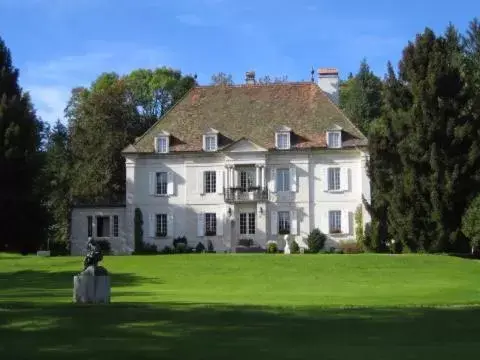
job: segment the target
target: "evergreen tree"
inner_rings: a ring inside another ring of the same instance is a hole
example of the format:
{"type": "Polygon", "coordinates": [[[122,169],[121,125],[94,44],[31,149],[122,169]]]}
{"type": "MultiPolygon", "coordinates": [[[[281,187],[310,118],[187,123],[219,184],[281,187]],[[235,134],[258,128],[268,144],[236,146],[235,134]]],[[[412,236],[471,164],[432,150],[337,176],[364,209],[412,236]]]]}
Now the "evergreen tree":
{"type": "Polygon", "coordinates": [[[24,93],[18,83],[19,72],[12,64],[11,53],[4,42],[0,37],[0,183],[0,212],[4,226],[0,238],[0,250],[29,252],[36,251],[45,238],[46,232],[46,214],[42,197],[40,171],[43,159],[41,151],[42,137],[44,127],[42,122],[37,118],[28,94],[24,93]]]}

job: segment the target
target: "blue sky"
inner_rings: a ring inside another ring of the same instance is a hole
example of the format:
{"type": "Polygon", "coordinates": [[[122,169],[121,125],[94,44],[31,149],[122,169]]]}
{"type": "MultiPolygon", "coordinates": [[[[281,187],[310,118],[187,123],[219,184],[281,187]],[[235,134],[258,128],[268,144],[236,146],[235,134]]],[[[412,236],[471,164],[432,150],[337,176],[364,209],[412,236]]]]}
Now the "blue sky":
{"type": "Polygon", "coordinates": [[[0,0],[0,35],[11,49],[15,66],[21,70],[20,82],[23,88],[31,93],[37,112],[43,119],[51,122],[62,117],[71,87],[89,84],[100,72],[115,71],[122,74],[141,67],[171,66],[189,74],[197,73],[200,84],[208,84],[213,73],[221,71],[232,74],[236,82],[243,82],[245,70],[255,70],[258,75],[288,76],[289,80],[307,80],[312,67],[338,67],[342,78],[357,70],[361,59],[365,57],[375,72],[383,77],[388,59],[397,64],[404,45],[427,26],[441,33],[450,21],[463,32],[474,15],[480,15],[480,6],[476,0],[458,0],[454,2],[443,0],[373,0],[369,1],[341,0],[174,0],[0,0]]]}

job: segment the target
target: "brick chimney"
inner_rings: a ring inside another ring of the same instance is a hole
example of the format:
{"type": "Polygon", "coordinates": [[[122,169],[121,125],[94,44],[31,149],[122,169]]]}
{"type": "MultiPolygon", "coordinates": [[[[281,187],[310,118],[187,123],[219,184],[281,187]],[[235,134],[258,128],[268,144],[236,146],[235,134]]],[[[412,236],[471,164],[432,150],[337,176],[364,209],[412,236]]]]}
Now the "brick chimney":
{"type": "Polygon", "coordinates": [[[339,76],[338,69],[334,68],[318,68],[318,85],[327,95],[335,104],[339,105],[339,76]]]}
{"type": "Polygon", "coordinates": [[[247,71],[245,80],[247,84],[254,84],[256,83],[255,76],[255,71],[247,71]]]}

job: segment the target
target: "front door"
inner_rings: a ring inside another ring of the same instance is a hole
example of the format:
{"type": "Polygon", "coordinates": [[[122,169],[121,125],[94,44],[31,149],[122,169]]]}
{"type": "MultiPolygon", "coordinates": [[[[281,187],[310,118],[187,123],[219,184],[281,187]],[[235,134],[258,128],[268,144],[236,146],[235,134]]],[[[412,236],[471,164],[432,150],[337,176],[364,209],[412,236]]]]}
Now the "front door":
{"type": "Polygon", "coordinates": [[[256,174],[255,169],[245,169],[240,171],[239,175],[240,177],[239,181],[241,190],[243,191],[249,191],[248,189],[256,186],[256,174]]]}
{"type": "Polygon", "coordinates": [[[252,246],[255,239],[256,227],[256,215],[255,211],[251,210],[248,210],[239,212],[239,224],[238,228],[239,234],[239,239],[245,239],[244,242],[248,241],[252,246]]]}

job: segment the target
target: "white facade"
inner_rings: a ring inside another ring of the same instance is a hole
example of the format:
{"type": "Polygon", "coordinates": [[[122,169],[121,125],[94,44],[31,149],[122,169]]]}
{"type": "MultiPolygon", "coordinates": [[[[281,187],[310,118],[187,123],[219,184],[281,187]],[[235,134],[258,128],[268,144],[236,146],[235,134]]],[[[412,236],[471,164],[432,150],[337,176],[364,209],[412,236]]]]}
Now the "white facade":
{"type": "MultiPolygon", "coordinates": [[[[186,236],[189,245],[193,247],[200,241],[206,246],[210,239],[216,251],[234,251],[240,239],[252,239],[255,244],[265,247],[267,240],[276,240],[281,248],[285,245],[283,230],[290,233],[301,246],[312,229],[318,228],[329,236],[327,247],[334,246],[341,240],[354,238],[354,225],[353,216],[358,206],[362,204],[362,195],[370,201],[370,186],[366,171],[366,153],[357,149],[335,149],[269,152],[247,140],[241,140],[223,151],[176,154],[126,154],[127,183],[125,231],[128,244],[124,249],[133,248],[134,228],[133,220],[135,208],[139,208],[144,216],[144,242],[156,244],[159,249],[171,245],[175,237],[186,236]]],[[[364,209],[364,223],[369,221],[368,214],[364,209]]]]}
{"type": "Polygon", "coordinates": [[[127,240],[125,221],[125,206],[110,206],[108,207],[76,207],[72,209],[71,220],[71,224],[70,251],[72,255],[85,255],[87,242],[89,237],[99,240],[107,240],[111,243],[112,254],[132,253],[134,245],[127,240]]]}

